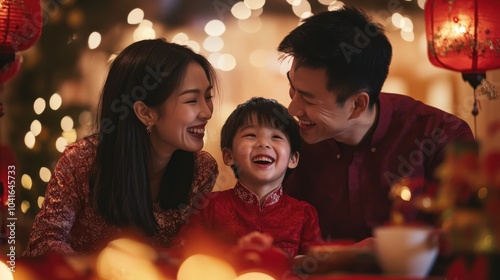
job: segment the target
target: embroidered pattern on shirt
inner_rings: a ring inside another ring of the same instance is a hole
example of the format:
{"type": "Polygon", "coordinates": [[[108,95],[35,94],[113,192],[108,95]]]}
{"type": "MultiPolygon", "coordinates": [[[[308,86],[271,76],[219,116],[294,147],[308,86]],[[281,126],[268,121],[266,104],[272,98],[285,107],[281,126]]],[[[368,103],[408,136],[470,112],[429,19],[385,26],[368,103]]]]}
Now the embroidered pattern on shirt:
{"type": "MultiPolygon", "coordinates": [[[[255,205],[260,206],[258,196],[248,189],[243,185],[239,182],[238,182],[234,188],[234,191],[237,196],[242,200],[247,203],[255,205]]],[[[282,186],[280,184],[280,186],[267,195],[262,206],[263,207],[270,206],[276,204],[279,200],[280,198],[283,194],[282,186]]]]}

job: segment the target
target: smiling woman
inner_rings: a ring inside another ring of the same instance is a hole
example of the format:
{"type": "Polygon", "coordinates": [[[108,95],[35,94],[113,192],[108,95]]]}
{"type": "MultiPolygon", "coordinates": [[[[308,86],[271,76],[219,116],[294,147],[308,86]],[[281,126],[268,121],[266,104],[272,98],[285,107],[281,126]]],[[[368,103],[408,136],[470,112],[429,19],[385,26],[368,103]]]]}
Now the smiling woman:
{"type": "Polygon", "coordinates": [[[101,96],[96,122],[96,133],[68,146],[60,158],[47,187],[44,204],[35,220],[25,256],[36,256],[51,252],[63,254],[74,253],[91,253],[100,250],[112,239],[131,231],[147,238],[153,247],[167,247],[185,221],[196,199],[211,192],[218,174],[217,163],[210,154],[202,151],[205,126],[212,115],[212,90],[217,84],[215,72],[205,58],[186,47],[157,39],[136,42],[124,49],[112,63],[101,96]]]}

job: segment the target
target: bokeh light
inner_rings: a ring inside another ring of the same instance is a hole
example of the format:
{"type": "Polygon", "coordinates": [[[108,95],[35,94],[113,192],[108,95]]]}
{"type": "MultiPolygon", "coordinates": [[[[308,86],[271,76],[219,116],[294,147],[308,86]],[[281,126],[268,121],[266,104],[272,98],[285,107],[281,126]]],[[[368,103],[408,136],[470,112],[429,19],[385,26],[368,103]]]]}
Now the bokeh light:
{"type": "Polygon", "coordinates": [[[127,23],[132,25],[141,23],[143,21],[144,17],[144,12],[143,10],[139,8],[136,8],[129,12],[129,13],[127,17],[127,23]]]}
{"type": "Polygon", "coordinates": [[[37,204],[39,208],[42,208],[43,204],[45,198],[43,196],[39,196],[37,200],[37,204]]]}
{"type": "Polygon", "coordinates": [[[21,184],[26,190],[30,190],[32,187],[32,182],[33,184],[31,177],[27,174],[23,174],[21,177],[21,184]]]}
{"type": "Polygon", "coordinates": [[[277,280],[271,276],[264,273],[258,272],[247,272],[249,273],[245,273],[237,277],[235,280],[277,280]]]}
{"type": "Polygon", "coordinates": [[[203,43],[203,48],[208,51],[211,52],[217,52],[221,50],[224,46],[224,42],[220,37],[210,36],[206,38],[203,43]]]}
{"type": "Polygon", "coordinates": [[[231,12],[234,17],[238,19],[246,19],[250,17],[252,13],[250,8],[245,5],[244,2],[237,2],[236,5],[235,3],[231,9],[231,12]]]}
{"type": "Polygon", "coordinates": [[[27,213],[27,212],[31,206],[31,205],[29,201],[23,200],[21,204],[21,210],[23,213],[27,213]]]}
{"type": "Polygon", "coordinates": [[[125,238],[121,238],[112,241],[99,253],[96,264],[96,268],[99,279],[138,279],[159,280],[163,279],[155,266],[153,262],[156,257],[156,252],[148,246],[137,241],[125,238]]]}
{"type": "Polygon", "coordinates": [[[53,110],[58,110],[62,104],[62,97],[57,93],[55,93],[50,97],[49,102],[49,107],[53,110]]]}
{"type": "Polygon", "coordinates": [[[180,32],[178,33],[172,37],[171,42],[183,45],[188,41],[189,41],[189,38],[187,34],[182,32],[180,32]]]}
{"type": "Polygon", "coordinates": [[[230,54],[223,54],[218,58],[217,63],[218,69],[222,70],[223,71],[229,71],[233,70],[236,66],[236,59],[230,54]]]}
{"type": "Polygon", "coordinates": [[[5,280],[12,280],[14,279],[13,274],[13,272],[11,272],[9,267],[2,261],[0,263],[0,279],[5,280]]]}
{"type": "Polygon", "coordinates": [[[261,8],[265,5],[266,1],[264,0],[243,0],[244,4],[249,8],[253,10],[256,10],[261,8]]]}
{"type": "Polygon", "coordinates": [[[197,254],[189,257],[183,262],[179,268],[177,276],[177,280],[201,280],[199,279],[208,280],[235,280],[236,276],[236,273],[232,267],[227,263],[221,260],[211,256],[199,254],[197,254]]]}
{"type": "Polygon", "coordinates": [[[134,40],[137,41],[151,39],[155,39],[156,37],[156,32],[153,28],[153,24],[151,21],[147,20],[143,20],[134,31],[133,36],[134,40]]]}
{"type": "Polygon", "coordinates": [[[73,119],[69,116],[64,116],[61,120],[60,124],[63,131],[68,131],[74,128],[74,123],[73,119]]]}
{"type": "Polygon", "coordinates": [[[51,171],[46,167],[41,167],[39,171],[39,175],[41,180],[45,182],[48,182],[50,179],[51,175],[51,171]]]}
{"type": "Polygon", "coordinates": [[[77,139],[77,133],[75,129],[72,129],[68,131],[63,131],[62,134],[62,138],[63,136],[65,140],[66,138],[67,144],[74,143],[77,139]]]}
{"type": "Polygon", "coordinates": [[[92,32],[89,36],[88,41],[88,45],[89,49],[95,49],[100,45],[102,38],[100,33],[96,32],[92,32]]]}
{"type": "Polygon", "coordinates": [[[24,141],[25,144],[29,149],[33,149],[35,145],[36,141],[35,135],[30,131],[25,134],[24,141]]]}
{"type": "Polygon", "coordinates": [[[309,2],[307,1],[302,1],[297,5],[293,5],[292,8],[293,12],[297,17],[302,18],[306,18],[312,14],[311,11],[311,6],[309,2]]]}
{"type": "Polygon", "coordinates": [[[43,113],[46,107],[46,101],[42,98],[40,97],[35,100],[33,105],[34,111],[37,115],[39,115],[43,113]]]}
{"type": "Polygon", "coordinates": [[[68,144],[68,141],[63,137],[58,137],[55,143],[55,146],[58,152],[59,151],[61,153],[63,152],[68,144]]]}
{"type": "Polygon", "coordinates": [[[225,24],[222,21],[218,20],[211,20],[205,25],[204,30],[209,36],[220,36],[225,33],[226,28],[225,24]]]}
{"type": "Polygon", "coordinates": [[[42,125],[40,121],[36,119],[34,120],[33,120],[30,126],[30,131],[35,135],[33,136],[37,136],[41,133],[42,129],[42,125]]]}

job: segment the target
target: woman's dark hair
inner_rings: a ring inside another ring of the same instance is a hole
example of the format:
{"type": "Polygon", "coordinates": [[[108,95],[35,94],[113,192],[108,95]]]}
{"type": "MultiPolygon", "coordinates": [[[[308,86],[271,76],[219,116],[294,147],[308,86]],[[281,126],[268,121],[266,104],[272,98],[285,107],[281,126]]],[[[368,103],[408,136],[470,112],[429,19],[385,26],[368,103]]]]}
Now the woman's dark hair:
{"type": "MultiPolygon", "coordinates": [[[[252,124],[253,120],[257,120],[257,125],[269,127],[282,131],[288,138],[291,148],[291,155],[292,155],[300,151],[300,129],[297,122],[288,112],[286,108],[274,99],[268,99],[260,97],[254,97],[243,103],[238,105],[236,109],[229,115],[222,128],[221,133],[221,149],[227,148],[232,149],[234,138],[239,129],[248,124],[252,124]]],[[[235,171],[236,178],[238,176],[235,171]]]]}
{"type": "Polygon", "coordinates": [[[369,17],[360,10],[355,8],[345,7],[343,9],[319,13],[304,20],[302,24],[289,33],[278,46],[278,51],[282,53],[281,59],[291,55],[298,63],[296,67],[325,68],[328,78],[328,90],[335,92],[338,104],[343,105],[348,98],[362,91],[366,91],[370,97],[370,108],[376,103],[380,92],[388,73],[392,55],[392,47],[384,32],[383,27],[371,21],[369,17]]]}
{"type": "MultiPolygon", "coordinates": [[[[205,57],[194,52],[189,48],[160,39],[137,41],[124,49],[112,62],[101,95],[95,125],[99,133],[96,157],[90,178],[90,202],[106,222],[117,226],[141,229],[145,234],[152,235],[158,232],[158,224],[153,214],[153,203],[150,190],[149,169],[152,147],[144,124],[138,119],[133,110],[134,101],[143,101],[148,107],[159,108],[180,84],[185,76],[188,64],[195,62],[203,68],[210,83],[216,87],[217,79],[215,71],[205,57]]],[[[194,167],[194,153],[178,150],[173,153],[162,179],[160,193],[160,206],[164,209],[175,209],[187,204],[192,182],[194,167]]]]}

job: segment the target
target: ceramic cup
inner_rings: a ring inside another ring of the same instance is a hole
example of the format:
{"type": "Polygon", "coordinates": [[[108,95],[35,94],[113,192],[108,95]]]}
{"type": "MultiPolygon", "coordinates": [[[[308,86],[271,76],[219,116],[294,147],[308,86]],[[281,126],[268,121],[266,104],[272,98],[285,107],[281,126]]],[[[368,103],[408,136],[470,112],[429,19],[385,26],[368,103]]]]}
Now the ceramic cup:
{"type": "Polygon", "coordinates": [[[434,229],[428,227],[406,226],[381,226],[374,229],[375,247],[378,261],[385,274],[389,275],[420,278],[427,276],[435,260],[438,253],[438,248],[437,235],[434,229]]]}

